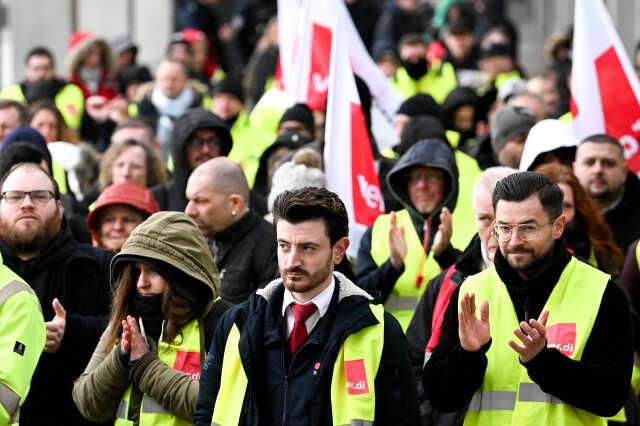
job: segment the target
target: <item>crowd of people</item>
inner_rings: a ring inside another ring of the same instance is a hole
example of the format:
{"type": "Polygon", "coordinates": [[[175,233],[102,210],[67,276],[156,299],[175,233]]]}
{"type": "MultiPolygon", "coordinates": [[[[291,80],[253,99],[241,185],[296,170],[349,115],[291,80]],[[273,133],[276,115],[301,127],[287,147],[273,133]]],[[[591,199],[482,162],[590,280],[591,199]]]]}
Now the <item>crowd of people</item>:
{"type": "MultiPolygon", "coordinates": [[[[276,1],[250,0],[233,5],[209,0],[175,0],[175,28],[162,59],[153,70],[137,61],[139,46],[126,35],[110,40],[89,31],[75,32],[69,40],[65,71],[58,67],[48,46],[34,46],[25,56],[25,76],[0,91],[0,425],[349,425],[569,425],[640,424],[640,180],[626,165],[622,143],[606,133],[576,138],[570,112],[571,30],[554,32],[543,47],[547,65],[543,74],[530,77],[518,61],[519,34],[498,0],[344,0],[370,56],[403,100],[392,121],[396,142],[391,149],[378,149],[371,121],[372,96],[362,79],[356,81],[386,209],[356,242],[349,239],[348,204],[326,188],[323,106],[285,103],[279,75],[276,1]]],[[[632,59],[640,74],[640,43],[632,59]]]]}

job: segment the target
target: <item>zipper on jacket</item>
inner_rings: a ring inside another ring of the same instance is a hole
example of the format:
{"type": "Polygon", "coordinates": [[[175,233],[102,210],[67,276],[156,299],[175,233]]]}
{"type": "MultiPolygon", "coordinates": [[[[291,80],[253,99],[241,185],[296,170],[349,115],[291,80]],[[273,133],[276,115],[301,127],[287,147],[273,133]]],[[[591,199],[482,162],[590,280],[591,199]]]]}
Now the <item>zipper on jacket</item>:
{"type": "Polygon", "coordinates": [[[286,353],[283,351],[288,350],[284,344],[281,359],[282,363],[282,367],[284,379],[284,393],[282,411],[282,426],[286,425],[287,415],[287,411],[288,385],[288,379],[289,371],[286,367],[285,359],[286,353]]]}

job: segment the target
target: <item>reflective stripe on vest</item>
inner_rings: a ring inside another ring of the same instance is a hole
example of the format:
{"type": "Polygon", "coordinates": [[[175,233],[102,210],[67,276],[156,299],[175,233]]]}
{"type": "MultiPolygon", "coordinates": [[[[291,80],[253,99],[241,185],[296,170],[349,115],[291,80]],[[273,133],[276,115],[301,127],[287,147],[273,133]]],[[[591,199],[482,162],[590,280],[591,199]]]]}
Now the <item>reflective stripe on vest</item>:
{"type": "MultiPolygon", "coordinates": [[[[198,320],[194,319],[183,327],[170,345],[163,341],[159,343],[157,352],[159,360],[174,369],[182,372],[195,380],[199,380],[200,366],[200,326],[198,320]]],[[[145,393],[140,404],[139,426],[161,424],[165,426],[184,426],[192,424],[191,422],[177,417],[164,408],[160,403],[145,393]]],[[[132,424],[128,418],[132,389],[131,385],[125,392],[116,412],[117,419],[116,426],[132,424]]]]}
{"type": "MultiPolygon", "coordinates": [[[[364,328],[346,338],[336,358],[333,369],[330,393],[333,425],[372,426],[375,419],[375,380],[381,359],[384,343],[384,308],[379,305],[369,305],[371,311],[379,323],[364,328]]],[[[211,424],[213,426],[224,426],[237,425],[240,419],[248,382],[247,377],[242,365],[238,344],[240,339],[239,328],[234,324],[229,333],[225,346],[219,392],[216,399],[211,424]]]]}
{"type": "Polygon", "coordinates": [[[390,77],[389,81],[403,98],[407,99],[419,93],[425,93],[430,95],[441,105],[448,95],[457,85],[457,80],[454,67],[449,62],[434,62],[428,69],[427,73],[418,80],[412,79],[403,67],[398,68],[394,77],[390,77]]]}
{"type": "MultiPolygon", "coordinates": [[[[420,239],[410,217],[409,213],[406,209],[396,212],[397,225],[404,227],[404,233],[407,244],[407,254],[405,258],[405,267],[404,271],[397,280],[384,306],[399,322],[404,332],[407,329],[419,300],[426,288],[428,282],[440,273],[440,268],[430,252],[421,272],[424,278],[420,287],[415,286],[420,264],[420,257],[424,252],[420,239]]],[[[379,267],[390,258],[389,238],[390,214],[385,214],[378,217],[374,223],[372,230],[371,245],[371,257],[379,267]]]]}
{"type": "Polygon", "coordinates": [[[7,386],[0,382],[0,404],[5,410],[9,416],[10,424],[16,422],[19,413],[20,401],[20,396],[7,386]]]}
{"type": "MultiPolygon", "coordinates": [[[[490,306],[489,321],[491,325],[492,344],[487,354],[488,363],[482,385],[473,397],[465,419],[465,425],[487,425],[491,424],[510,425],[606,425],[606,419],[564,403],[556,397],[546,393],[530,379],[524,367],[520,364],[517,353],[508,347],[508,341],[513,339],[513,331],[519,323],[508,291],[493,267],[466,279],[459,292],[459,299],[466,293],[475,293],[477,302],[487,300],[490,306]]],[[[580,360],[600,306],[601,299],[610,276],[573,257],[563,271],[543,309],[550,311],[547,323],[547,346],[556,348],[571,359],[580,360]]]]}

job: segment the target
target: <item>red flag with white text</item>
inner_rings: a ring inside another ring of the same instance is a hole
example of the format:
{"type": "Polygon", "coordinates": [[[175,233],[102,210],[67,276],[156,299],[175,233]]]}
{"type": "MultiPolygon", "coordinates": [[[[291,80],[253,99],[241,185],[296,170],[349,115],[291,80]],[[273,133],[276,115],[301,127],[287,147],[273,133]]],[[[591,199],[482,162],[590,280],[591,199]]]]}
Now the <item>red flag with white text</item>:
{"type": "Polygon", "coordinates": [[[640,172],[640,84],[631,64],[625,49],[602,0],[576,0],[575,6],[571,87],[572,96],[571,111],[574,118],[574,131],[579,139],[598,133],[606,133],[618,139],[623,146],[627,167],[636,173],[640,172]]]}
{"type": "Polygon", "coordinates": [[[338,194],[344,202],[349,214],[350,240],[349,254],[355,257],[363,233],[384,210],[384,205],[369,138],[348,54],[342,21],[338,18],[335,23],[331,53],[326,120],[324,156],[327,187],[338,194]]]}

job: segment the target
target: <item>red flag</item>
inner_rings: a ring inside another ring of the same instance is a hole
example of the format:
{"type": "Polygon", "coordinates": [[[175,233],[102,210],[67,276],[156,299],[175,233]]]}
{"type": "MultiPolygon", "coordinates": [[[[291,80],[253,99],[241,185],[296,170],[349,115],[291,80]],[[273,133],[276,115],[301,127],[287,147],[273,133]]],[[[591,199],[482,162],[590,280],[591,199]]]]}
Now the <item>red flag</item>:
{"type": "Polygon", "coordinates": [[[574,130],[579,139],[598,133],[606,133],[618,139],[624,148],[625,159],[630,170],[640,173],[640,154],[639,150],[640,130],[640,85],[623,45],[602,0],[577,0],[575,4],[572,75],[571,80],[572,102],[571,109],[574,116],[574,130]]]}
{"type": "Polygon", "coordinates": [[[363,233],[384,210],[384,205],[378,177],[376,172],[369,138],[347,50],[345,46],[347,42],[341,20],[337,19],[335,23],[331,54],[331,61],[328,90],[324,155],[327,187],[338,194],[344,202],[349,214],[350,226],[349,236],[351,241],[349,254],[355,256],[363,233]]]}

